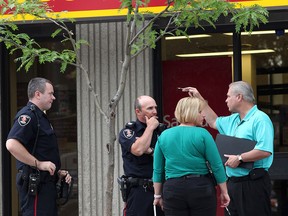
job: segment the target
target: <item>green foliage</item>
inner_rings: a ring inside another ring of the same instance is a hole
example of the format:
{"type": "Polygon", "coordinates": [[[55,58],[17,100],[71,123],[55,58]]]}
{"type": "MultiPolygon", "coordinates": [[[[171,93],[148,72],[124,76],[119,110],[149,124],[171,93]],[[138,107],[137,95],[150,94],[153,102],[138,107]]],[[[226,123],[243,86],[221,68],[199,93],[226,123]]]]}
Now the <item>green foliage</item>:
{"type": "Polygon", "coordinates": [[[241,7],[237,10],[240,11],[230,20],[233,22],[235,22],[236,26],[236,31],[239,32],[241,31],[241,28],[243,28],[245,32],[246,31],[252,32],[255,27],[259,27],[259,22],[264,23],[264,24],[268,22],[267,19],[268,15],[269,15],[267,10],[263,8],[258,5],[254,5],[249,8],[241,7]]]}
{"type": "Polygon", "coordinates": [[[80,46],[88,43],[82,40],[76,42],[73,37],[73,33],[67,28],[63,20],[59,19],[59,16],[52,17],[50,12],[52,12],[48,5],[40,0],[31,0],[20,2],[16,0],[0,0],[1,15],[5,15],[0,18],[0,42],[3,42],[11,54],[15,53],[19,56],[14,60],[20,63],[18,70],[24,69],[27,72],[36,61],[42,64],[54,62],[58,62],[61,64],[60,68],[60,72],[64,72],[69,64],[75,64],[76,60],[76,53],[80,46]],[[28,35],[22,32],[19,32],[18,27],[13,21],[20,16],[25,23],[25,15],[31,15],[35,18],[32,21],[39,19],[44,19],[53,23],[60,28],[51,33],[51,38],[62,37],[61,43],[70,43],[72,48],[70,51],[66,49],[61,51],[52,50],[42,47],[32,38],[28,35]]]}
{"type": "Polygon", "coordinates": [[[51,35],[52,38],[54,38],[58,35],[60,35],[58,34],[62,32],[62,29],[59,28],[55,30],[51,35]]]}
{"type": "MultiPolygon", "coordinates": [[[[182,35],[188,37],[187,33],[188,28],[200,28],[204,29],[208,25],[215,27],[215,24],[221,16],[231,16],[231,22],[235,24],[235,28],[237,32],[244,31],[251,31],[261,23],[267,23],[268,13],[266,9],[258,5],[254,5],[250,7],[244,7],[238,4],[231,3],[224,0],[167,0],[166,8],[161,12],[157,14],[148,11],[142,12],[138,8],[149,5],[150,0],[121,0],[121,5],[120,9],[127,9],[127,27],[130,28],[128,37],[130,40],[126,48],[134,56],[136,56],[148,47],[155,48],[157,41],[166,35],[182,35]],[[157,31],[153,28],[155,21],[161,18],[167,19],[167,24],[165,28],[157,31]]],[[[24,68],[27,72],[36,60],[41,64],[57,61],[61,64],[61,72],[65,71],[67,65],[72,64],[76,65],[76,52],[83,45],[87,45],[87,42],[82,40],[75,41],[73,35],[62,20],[57,16],[51,17],[52,10],[49,8],[48,4],[40,0],[29,0],[20,2],[17,0],[0,0],[1,15],[5,15],[0,17],[0,42],[3,42],[11,54],[20,52],[23,55],[15,59],[20,62],[19,70],[24,68]],[[60,28],[51,33],[51,38],[62,37],[61,43],[71,43],[72,50],[64,50],[60,52],[42,47],[25,33],[19,31],[17,26],[13,21],[20,16],[24,23],[26,14],[32,15],[36,19],[46,19],[60,28]]]]}
{"type": "Polygon", "coordinates": [[[86,40],[78,39],[80,40],[76,41],[75,46],[78,51],[82,45],[89,45],[87,41],[86,40]]]}
{"type": "Polygon", "coordinates": [[[47,13],[51,11],[51,10],[48,5],[49,4],[44,3],[40,0],[29,0],[20,2],[17,0],[0,0],[0,7],[2,8],[1,15],[4,15],[4,13],[11,16],[5,19],[1,19],[0,23],[3,21],[12,20],[17,16],[21,16],[25,21],[25,14],[35,15],[37,17],[45,17],[47,13]]]}
{"type": "Polygon", "coordinates": [[[215,24],[222,15],[223,17],[231,16],[231,21],[235,26],[236,32],[245,31],[251,31],[261,23],[267,23],[268,11],[264,8],[258,5],[254,5],[250,7],[244,7],[239,4],[237,4],[222,0],[204,0],[206,1],[198,0],[168,0],[166,7],[160,14],[154,14],[151,12],[140,12],[136,9],[141,6],[145,6],[149,5],[149,1],[139,0],[132,1],[130,0],[122,0],[121,9],[127,8],[127,26],[133,26],[135,22],[137,26],[143,25],[144,20],[150,20],[148,25],[136,31],[131,31],[129,47],[131,54],[135,56],[147,47],[154,48],[157,41],[162,37],[166,35],[188,36],[186,33],[189,28],[200,28],[205,29],[205,26],[209,25],[215,28],[215,24]],[[158,18],[164,18],[168,19],[166,28],[157,32],[152,27],[158,18]]]}

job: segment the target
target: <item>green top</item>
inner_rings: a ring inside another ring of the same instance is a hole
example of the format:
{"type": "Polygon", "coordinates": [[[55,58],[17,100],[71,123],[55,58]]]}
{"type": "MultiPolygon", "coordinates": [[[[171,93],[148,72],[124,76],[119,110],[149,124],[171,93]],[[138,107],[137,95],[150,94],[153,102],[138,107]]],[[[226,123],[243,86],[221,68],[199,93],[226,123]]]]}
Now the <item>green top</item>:
{"type": "Polygon", "coordinates": [[[192,174],[208,174],[208,169],[206,165],[206,161],[210,161],[209,162],[218,184],[226,181],[227,179],[222,161],[219,154],[217,147],[211,134],[204,128],[193,126],[177,126],[172,128],[165,130],[158,139],[154,153],[153,176],[153,182],[158,182],[163,183],[165,179],[181,177],[182,176],[192,174]]]}

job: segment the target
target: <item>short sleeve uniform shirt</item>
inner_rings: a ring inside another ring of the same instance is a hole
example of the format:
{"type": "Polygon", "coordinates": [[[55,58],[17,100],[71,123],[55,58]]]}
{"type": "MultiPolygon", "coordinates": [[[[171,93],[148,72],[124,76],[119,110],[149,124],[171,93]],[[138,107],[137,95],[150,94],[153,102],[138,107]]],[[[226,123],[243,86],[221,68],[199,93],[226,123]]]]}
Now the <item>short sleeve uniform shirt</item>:
{"type": "MultiPolygon", "coordinates": [[[[136,120],[136,122],[131,122],[131,124],[122,129],[119,134],[119,142],[121,146],[122,151],[123,165],[125,175],[129,177],[146,178],[152,178],[153,168],[153,157],[152,155],[144,154],[140,156],[136,156],[131,153],[131,147],[134,142],[140,137],[142,136],[146,128],[146,124],[140,122],[140,121],[136,120]]],[[[157,140],[157,134],[155,130],[154,132],[152,140],[150,147],[154,147],[157,140]]]]}
{"type": "MultiPolygon", "coordinates": [[[[61,165],[60,163],[59,148],[58,150],[57,138],[52,126],[47,118],[47,115],[38,108],[37,106],[30,102],[28,102],[26,106],[21,109],[16,115],[14,119],[14,123],[8,135],[7,139],[15,139],[19,141],[24,147],[40,161],[49,161],[53,162],[56,166],[56,170],[59,170],[61,165]],[[33,149],[35,145],[35,150],[34,155],[33,153],[33,149]],[[36,142],[37,132],[38,134],[37,142],[36,142]],[[38,124],[39,126],[39,132],[38,129],[38,124]]],[[[23,163],[17,160],[16,164],[16,168],[20,170],[23,165],[23,163]]]]}

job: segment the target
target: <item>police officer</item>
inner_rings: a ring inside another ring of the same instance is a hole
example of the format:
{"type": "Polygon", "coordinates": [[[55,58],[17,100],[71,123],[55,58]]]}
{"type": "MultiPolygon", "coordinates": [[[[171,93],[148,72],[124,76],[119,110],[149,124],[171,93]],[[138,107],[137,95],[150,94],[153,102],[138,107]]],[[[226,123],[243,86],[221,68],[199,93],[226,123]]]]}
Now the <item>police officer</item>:
{"type": "MultiPolygon", "coordinates": [[[[152,179],[153,167],[153,155],[154,149],[157,139],[161,132],[159,129],[159,123],[157,119],[157,106],[155,100],[149,96],[144,95],[137,98],[134,105],[137,120],[134,122],[130,122],[126,124],[125,128],[120,131],[119,138],[119,142],[121,146],[124,172],[127,180],[128,190],[128,195],[126,205],[126,216],[154,216],[153,209],[154,192],[152,179]]],[[[157,216],[165,215],[157,205],[157,216]]]]}
{"type": "Polygon", "coordinates": [[[21,109],[16,115],[13,125],[8,135],[6,143],[6,147],[11,154],[16,158],[16,167],[18,171],[16,178],[17,188],[19,193],[22,216],[57,216],[57,207],[56,200],[57,196],[56,187],[56,183],[59,178],[65,180],[68,185],[71,181],[71,177],[66,170],[60,170],[60,158],[56,136],[52,126],[47,118],[45,111],[50,109],[54,100],[55,100],[53,86],[51,82],[44,78],[34,78],[29,81],[27,92],[29,100],[26,106],[21,109]]]}

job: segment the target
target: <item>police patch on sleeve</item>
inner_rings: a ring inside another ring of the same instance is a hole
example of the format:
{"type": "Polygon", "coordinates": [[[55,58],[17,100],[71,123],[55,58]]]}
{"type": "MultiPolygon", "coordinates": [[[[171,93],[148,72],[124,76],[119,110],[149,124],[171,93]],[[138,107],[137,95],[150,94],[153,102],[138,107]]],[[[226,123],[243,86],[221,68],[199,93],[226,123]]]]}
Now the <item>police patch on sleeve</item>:
{"type": "Polygon", "coordinates": [[[18,117],[18,122],[20,126],[24,126],[28,125],[31,119],[31,117],[27,115],[22,115],[18,117]]]}
{"type": "Polygon", "coordinates": [[[123,129],[123,134],[125,138],[130,139],[134,136],[134,131],[130,129],[125,129],[124,131],[123,129]]]}

